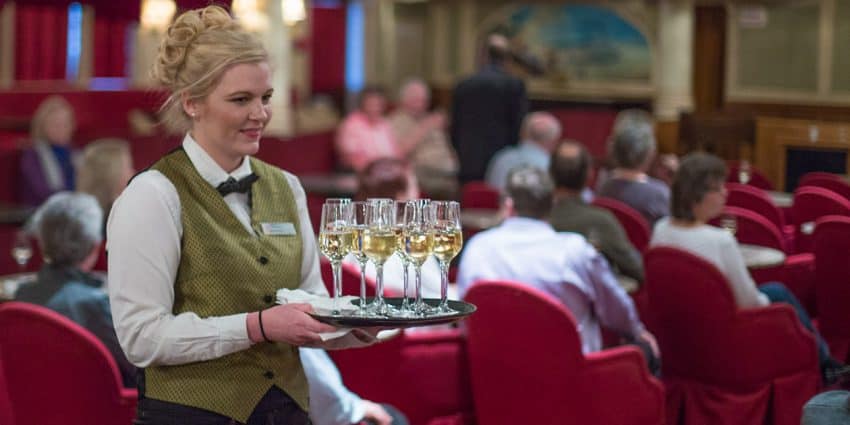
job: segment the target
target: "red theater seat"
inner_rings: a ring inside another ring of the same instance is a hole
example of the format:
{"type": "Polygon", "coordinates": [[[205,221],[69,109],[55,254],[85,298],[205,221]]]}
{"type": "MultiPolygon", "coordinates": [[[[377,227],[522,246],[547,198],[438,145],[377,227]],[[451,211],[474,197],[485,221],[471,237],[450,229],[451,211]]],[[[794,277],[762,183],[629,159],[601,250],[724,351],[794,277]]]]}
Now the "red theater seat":
{"type": "Polygon", "coordinates": [[[836,216],[827,216],[818,220],[814,234],[815,280],[819,330],[827,342],[834,357],[845,362],[850,361],[850,305],[850,217],[836,216]]]}
{"type": "Polygon", "coordinates": [[[621,347],[583,355],[574,319],[562,304],[543,292],[520,283],[491,281],[473,283],[464,299],[479,308],[468,320],[468,348],[475,416],[478,423],[490,425],[511,424],[560,424],[652,425],[664,423],[664,391],[660,382],[650,376],[643,354],[636,347],[621,347]]]}
{"type": "Polygon", "coordinates": [[[123,388],[119,370],[110,353],[92,333],[61,315],[45,308],[27,303],[8,302],[0,305],[0,359],[7,383],[16,425],[42,425],[51,424],[74,425],[130,425],[135,415],[137,391],[123,388]]]}
{"type": "Polygon", "coordinates": [[[645,218],[638,212],[628,205],[615,199],[602,197],[598,197],[593,200],[592,204],[598,207],[606,209],[613,213],[624,229],[630,242],[638,251],[643,252],[648,246],[651,236],[651,230],[645,218]]]}
{"type": "Polygon", "coordinates": [[[850,216],[850,201],[830,190],[813,186],[804,186],[794,191],[794,201],[791,212],[795,222],[795,238],[796,252],[812,252],[812,235],[805,230],[818,219],[827,215],[835,215],[850,216]]]}
{"type": "Polygon", "coordinates": [[[464,184],[461,190],[461,205],[463,208],[478,209],[493,209],[495,210],[499,208],[499,193],[497,189],[482,181],[473,181],[464,184]]]}
{"type": "Polygon", "coordinates": [[[820,382],[817,352],[813,335],[801,326],[791,306],[778,304],[752,309],[738,309],[726,279],[713,265],[689,253],[670,247],[652,247],[645,255],[651,324],[662,353],[662,371],[667,389],[668,424],[706,424],[799,425],[803,404],[817,392],[820,382]]]}
{"type": "Polygon", "coordinates": [[[774,224],[781,233],[783,239],[782,250],[789,254],[794,252],[794,226],[786,223],[785,216],[782,210],[776,206],[764,190],[754,186],[731,182],[727,182],[726,186],[728,193],[726,204],[730,206],[743,208],[752,211],[761,215],[774,224]]]}

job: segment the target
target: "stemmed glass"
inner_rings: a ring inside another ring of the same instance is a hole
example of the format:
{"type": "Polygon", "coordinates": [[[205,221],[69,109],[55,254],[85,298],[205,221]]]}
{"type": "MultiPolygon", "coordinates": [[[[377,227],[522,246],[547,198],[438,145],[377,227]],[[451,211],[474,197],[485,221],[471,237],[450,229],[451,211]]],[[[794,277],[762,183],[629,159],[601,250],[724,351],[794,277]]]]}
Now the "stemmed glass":
{"type": "Polygon", "coordinates": [[[30,235],[26,230],[21,230],[16,233],[14,242],[11,250],[11,254],[15,261],[18,265],[21,273],[23,272],[32,256],[33,250],[30,235]]]}
{"type": "Polygon", "coordinates": [[[395,210],[396,214],[394,230],[397,239],[396,252],[401,261],[403,269],[403,286],[402,303],[399,310],[395,312],[403,316],[407,315],[410,311],[409,300],[407,296],[409,285],[409,276],[408,269],[411,262],[404,249],[405,244],[404,235],[404,223],[405,207],[408,201],[395,201],[395,210]]]}
{"type": "Polygon", "coordinates": [[[436,201],[431,203],[433,222],[434,245],[433,253],[438,262],[441,273],[441,300],[436,312],[447,313],[452,311],[448,306],[447,298],[448,288],[448,272],[451,261],[461,250],[463,243],[460,216],[460,207],[458,202],[452,201],[436,201]]]}
{"type": "Polygon", "coordinates": [[[363,249],[363,242],[364,232],[367,227],[369,210],[367,202],[359,201],[352,203],[352,215],[351,226],[353,230],[352,248],[351,251],[359,265],[360,269],[360,297],[359,314],[365,315],[367,311],[366,298],[366,270],[368,259],[363,249]]]}
{"type": "Polygon", "coordinates": [[[720,219],[720,223],[721,227],[730,233],[734,237],[736,233],[737,229],[737,219],[734,215],[730,214],[723,214],[720,219]]]}
{"type": "Polygon", "coordinates": [[[434,249],[434,236],[432,232],[432,211],[430,207],[430,200],[423,199],[406,202],[404,216],[404,251],[410,262],[414,265],[415,275],[415,286],[416,292],[414,306],[414,311],[419,314],[425,314],[429,308],[423,303],[422,294],[421,267],[434,249]]]}
{"type": "Polygon", "coordinates": [[[322,209],[319,242],[320,251],[328,258],[332,266],[334,285],[333,304],[332,315],[340,315],[339,300],[342,289],[341,262],[352,248],[354,231],[351,227],[352,208],[350,202],[335,202],[324,204],[322,209]]]}
{"type": "Polygon", "coordinates": [[[363,252],[376,266],[376,295],[370,310],[381,315],[387,314],[387,306],[384,300],[383,266],[386,261],[394,252],[397,244],[397,240],[393,228],[395,216],[393,199],[370,199],[367,210],[366,227],[363,233],[363,252]]]}
{"type": "Polygon", "coordinates": [[[750,162],[746,160],[742,160],[739,164],[738,171],[738,179],[739,183],[743,184],[747,184],[751,179],[751,166],[750,162]]]}

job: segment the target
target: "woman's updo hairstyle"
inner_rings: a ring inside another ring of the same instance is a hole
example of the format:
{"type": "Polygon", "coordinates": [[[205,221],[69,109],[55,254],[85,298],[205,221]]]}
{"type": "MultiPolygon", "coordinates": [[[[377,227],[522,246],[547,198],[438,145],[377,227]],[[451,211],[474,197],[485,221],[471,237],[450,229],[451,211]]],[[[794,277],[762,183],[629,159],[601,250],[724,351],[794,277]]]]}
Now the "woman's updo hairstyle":
{"type": "Polygon", "coordinates": [[[182,97],[185,93],[190,100],[202,99],[210,93],[219,81],[223,73],[234,64],[268,61],[268,53],[258,38],[243,29],[233,17],[224,9],[218,6],[208,6],[204,8],[192,10],[182,13],[170,26],[160,45],[156,61],[151,74],[155,80],[169,89],[172,93],[161,107],[164,123],[175,131],[185,132],[191,127],[191,119],[182,107],[182,97]]]}

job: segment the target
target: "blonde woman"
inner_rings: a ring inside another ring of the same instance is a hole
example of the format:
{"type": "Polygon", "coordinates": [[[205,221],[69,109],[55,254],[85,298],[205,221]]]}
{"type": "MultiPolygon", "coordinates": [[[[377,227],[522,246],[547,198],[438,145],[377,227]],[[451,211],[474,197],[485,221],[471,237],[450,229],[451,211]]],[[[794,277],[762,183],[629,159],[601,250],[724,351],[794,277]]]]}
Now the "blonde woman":
{"type": "Polygon", "coordinates": [[[108,216],[113,203],[117,198],[135,173],[129,145],[126,140],[109,138],[110,139],[99,139],[86,145],[82,153],[77,179],[77,187],[78,191],[93,195],[98,201],[104,213],[108,216]]]}
{"type": "Polygon", "coordinates": [[[255,36],[242,29],[222,7],[210,6],[182,13],[171,25],[161,44],[152,75],[172,93],[162,108],[168,125],[186,132],[181,146],[156,162],[151,168],[137,175],[114,203],[107,227],[110,299],[118,338],[130,361],[142,369],[137,425],[245,424],[249,425],[308,424],[308,386],[298,353],[298,346],[333,348],[369,344],[375,340],[371,333],[353,332],[334,339],[330,333],[337,329],[312,319],[309,304],[275,305],[275,293],[283,287],[328,296],[321,278],[316,243],[307,209],[305,192],[295,176],[254,158],[271,115],[272,73],[266,50],[255,36]]]}
{"type": "Polygon", "coordinates": [[[74,189],[75,183],[75,175],[72,158],[71,142],[76,126],[73,108],[62,96],[48,96],[39,106],[32,119],[30,133],[31,146],[23,151],[20,161],[18,195],[20,202],[26,205],[35,206],[39,205],[55,192],[74,189]]]}

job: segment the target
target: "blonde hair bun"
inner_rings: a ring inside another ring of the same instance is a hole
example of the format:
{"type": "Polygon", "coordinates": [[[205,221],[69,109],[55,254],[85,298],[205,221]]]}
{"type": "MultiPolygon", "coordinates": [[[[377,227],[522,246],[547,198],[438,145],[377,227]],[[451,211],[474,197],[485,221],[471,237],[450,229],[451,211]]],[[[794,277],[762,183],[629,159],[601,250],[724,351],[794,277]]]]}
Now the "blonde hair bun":
{"type": "Polygon", "coordinates": [[[233,17],[223,7],[211,5],[206,7],[185,12],[176,18],[169,28],[160,45],[158,55],[152,70],[153,79],[173,92],[161,109],[165,123],[171,130],[186,131],[191,125],[191,120],[182,108],[180,99],[184,96],[192,100],[205,98],[212,90],[222,75],[231,65],[269,60],[267,52],[258,38],[243,29],[233,17]]]}

